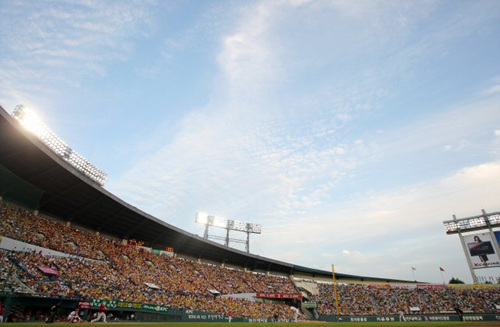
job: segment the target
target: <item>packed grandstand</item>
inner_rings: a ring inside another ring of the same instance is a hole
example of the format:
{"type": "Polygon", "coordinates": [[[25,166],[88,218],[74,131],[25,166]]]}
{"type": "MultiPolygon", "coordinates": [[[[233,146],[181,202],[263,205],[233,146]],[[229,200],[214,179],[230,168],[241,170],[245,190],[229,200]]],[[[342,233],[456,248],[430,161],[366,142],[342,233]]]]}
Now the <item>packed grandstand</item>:
{"type": "Polygon", "coordinates": [[[334,285],[331,273],[283,263],[226,248],[189,235],[151,218],[115,199],[55,159],[39,144],[19,129],[15,122],[9,119],[1,107],[0,138],[5,146],[0,151],[0,292],[1,311],[7,309],[4,319],[8,317],[12,321],[43,321],[49,316],[51,305],[62,303],[58,319],[62,320],[79,305],[83,319],[90,320],[101,303],[107,304],[109,318],[122,320],[203,321],[292,321],[296,319],[335,321],[366,321],[367,317],[386,320],[458,319],[457,312],[474,317],[497,319],[500,311],[500,288],[496,285],[434,285],[423,283],[337,274],[338,282],[334,285]],[[68,174],[56,181],[53,177],[43,177],[55,172],[68,174]],[[97,228],[96,222],[108,216],[108,220],[97,228]],[[157,235],[151,235],[149,224],[154,224],[157,235]],[[98,218],[94,221],[81,213],[85,212],[98,218]],[[62,212],[72,209],[70,220],[62,212]],[[128,216],[134,228],[125,226],[128,216]],[[301,309],[298,317],[292,307],[301,309]],[[108,211],[104,210],[106,201],[110,202],[108,211]],[[47,183],[59,189],[49,190],[47,183]],[[160,245],[163,236],[169,241],[160,245]],[[91,194],[97,194],[99,198],[91,199],[91,194]],[[98,202],[100,210],[92,208],[98,202]],[[69,186],[62,186],[68,180],[69,186]]]}
{"type": "MultiPolygon", "coordinates": [[[[58,255],[44,255],[42,251],[27,246],[16,250],[0,252],[2,263],[1,272],[4,282],[8,275],[14,276],[11,287],[19,293],[48,298],[73,299],[79,300],[98,299],[142,303],[165,306],[174,309],[190,309],[222,315],[248,318],[290,320],[294,316],[288,305],[274,302],[260,302],[236,295],[262,293],[302,295],[304,301],[315,303],[318,315],[336,315],[336,306],[332,283],[319,282],[289,278],[226,268],[212,264],[202,263],[152,251],[135,243],[126,244],[66,225],[60,222],[34,215],[31,211],[3,201],[0,207],[0,234],[5,237],[63,253],[58,255]],[[217,290],[216,295],[208,290],[217,290]]],[[[500,294],[500,288],[445,287],[441,285],[394,285],[338,284],[338,295],[340,314],[345,316],[368,315],[394,315],[403,312],[407,315],[413,314],[412,308],[418,308],[421,314],[452,313],[458,303],[464,312],[485,313],[496,313],[500,294]]]]}

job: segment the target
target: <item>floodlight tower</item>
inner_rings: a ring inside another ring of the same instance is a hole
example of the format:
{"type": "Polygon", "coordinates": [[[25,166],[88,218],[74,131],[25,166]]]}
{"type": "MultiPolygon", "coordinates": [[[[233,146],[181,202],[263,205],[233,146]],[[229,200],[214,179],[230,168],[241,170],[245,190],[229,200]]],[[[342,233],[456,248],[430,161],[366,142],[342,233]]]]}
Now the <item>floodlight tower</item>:
{"type": "Polygon", "coordinates": [[[71,148],[53,132],[31,111],[25,110],[23,105],[17,105],[11,116],[15,119],[29,131],[36,136],[39,140],[59,157],[75,168],[87,178],[101,186],[103,186],[107,178],[107,174],[89,162],[82,156],[71,148]]]}
{"type": "Polygon", "coordinates": [[[443,221],[446,234],[458,234],[462,245],[474,284],[478,284],[478,279],[474,270],[479,269],[496,267],[500,267],[500,246],[499,248],[500,231],[495,231],[492,229],[500,227],[500,212],[486,213],[483,208],[481,215],[458,219],[454,214],[452,220],[443,221]],[[489,231],[484,233],[470,234],[464,236],[463,233],[478,231],[485,231],[489,231]]]}
{"type": "Polygon", "coordinates": [[[205,213],[196,213],[195,218],[195,222],[205,225],[204,238],[209,239],[223,240],[225,246],[229,247],[229,241],[239,243],[245,243],[246,246],[245,249],[248,254],[250,251],[249,245],[250,241],[250,233],[261,234],[261,224],[246,223],[227,219],[226,218],[209,215],[205,213]],[[213,235],[209,235],[209,228],[210,226],[222,228],[226,229],[226,238],[219,236],[213,235]],[[243,232],[247,233],[246,241],[239,239],[234,239],[229,237],[230,230],[234,231],[243,232]]]}

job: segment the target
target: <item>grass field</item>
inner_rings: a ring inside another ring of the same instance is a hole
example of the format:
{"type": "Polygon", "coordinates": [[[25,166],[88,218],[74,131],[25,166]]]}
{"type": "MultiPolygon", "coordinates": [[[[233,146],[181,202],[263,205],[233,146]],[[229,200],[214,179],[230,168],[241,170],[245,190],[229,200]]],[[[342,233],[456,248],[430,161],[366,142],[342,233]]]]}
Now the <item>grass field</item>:
{"type": "MultiPolygon", "coordinates": [[[[231,327],[251,327],[267,325],[271,325],[277,327],[283,326],[306,327],[319,324],[325,327],[356,327],[360,326],[369,327],[381,327],[385,326],[396,327],[471,327],[476,326],[483,327],[500,326],[500,322],[491,321],[471,322],[463,322],[458,321],[454,322],[373,322],[355,323],[351,322],[341,323],[306,322],[292,323],[248,323],[244,322],[238,323],[231,323],[231,327]]],[[[152,327],[193,327],[197,326],[214,327],[228,327],[228,323],[214,322],[175,322],[153,323],[146,323],[130,322],[126,323],[118,322],[116,323],[112,322],[110,323],[97,323],[92,325],[111,325],[114,327],[131,327],[135,326],[152,327]]],[[[8,323],[8,326],[29,327],[47,327],[48,325],[44,323],[8,323]]],[[[71,324],[69,323],[54,323],[58,327],[66,327],[78,325],[91,325],[90,323],[71,324]]]]}

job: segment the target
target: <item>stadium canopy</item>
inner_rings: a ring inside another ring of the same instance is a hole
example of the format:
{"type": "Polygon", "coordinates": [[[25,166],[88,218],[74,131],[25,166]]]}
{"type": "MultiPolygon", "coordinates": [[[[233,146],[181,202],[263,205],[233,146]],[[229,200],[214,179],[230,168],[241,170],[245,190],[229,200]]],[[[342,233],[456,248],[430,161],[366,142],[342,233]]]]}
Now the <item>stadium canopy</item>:
{"type": "MultiPolygon", "coordinates": [[[[293,274],[323,278],[331,278],[331,272],[299,266],[252,254],[225,246],[180,229],[146,213],[120,199],[91,180],[57,155],[4,110],[0,106],[0,196],[7,200],[37,211],[41,214],[57,218],[67,223],[119,239],[143,241],[145,246],[163,250],[171,246],[178,255],[208,261],[243,267],[251,271],[267,272],[279,274],[293,274]]],[[[406,283],[410,281],[352,275],[336,273],[337,279],[371,282],[402,282],[406,283]]]]}

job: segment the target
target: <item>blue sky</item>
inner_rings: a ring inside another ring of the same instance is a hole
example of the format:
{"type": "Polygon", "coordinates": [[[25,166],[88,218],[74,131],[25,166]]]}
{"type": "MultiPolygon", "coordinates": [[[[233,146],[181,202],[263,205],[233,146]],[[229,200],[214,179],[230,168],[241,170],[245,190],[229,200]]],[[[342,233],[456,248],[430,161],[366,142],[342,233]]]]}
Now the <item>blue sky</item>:
{"type": "MultiPolygon", "coordinates": [[[[416,279],[435,283],[453,277],[472,282],[458,237],[445,235],[442,220],[480,214],[481,210],[500,211],[500,31],[500,2],[496,1],[214,1],[0,1],[0,105],[10,113],[18,103],[34,109],[65,142],[110,175],[104,187],[126,201],[159,218],[192,233],[202,235],[204,228],[194,222],[195,213],[202,211],[236,220],[262,224],[262,235],[251,235],[251,252],[287,262],[328,270],[334,262],[337,272],[413,280],[412,266],[416,279]],[[442,277],[438,267],[446,268],[442,277]]],[[[478,275],[500,276],[500,269],[481,270],[478,275]]]]}

